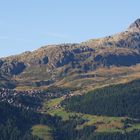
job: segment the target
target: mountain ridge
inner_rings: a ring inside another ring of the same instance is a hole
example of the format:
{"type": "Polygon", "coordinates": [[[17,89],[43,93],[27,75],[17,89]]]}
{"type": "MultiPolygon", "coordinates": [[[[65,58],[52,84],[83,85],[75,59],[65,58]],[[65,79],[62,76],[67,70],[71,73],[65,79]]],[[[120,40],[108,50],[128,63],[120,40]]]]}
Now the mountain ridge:
{"type": "Polygon", "coordinates": [[[140,19],[138,19],[128,27],[126,31],[117,34],[103,38],[97,39],[92,39],[88,41],[80,43],[74,44],[68,44],[50,45],[44,46],[32,52],[25,52],[21,54],[7,57],[0,59],[0,76],[5,77],[9,80],[12,80],[22,85],[25,84],[30,83],[29,86],[30,86],[35,82],[43,81],[47,83],[51,81],[50,83],[56,83],[62,80],[67,77],[80,74],[89,73],[95,71],[99,68],[124,67],[130,67],[136,65],[140,63],[140,24],[140,19]]]}
{"type": "Polygon", "coordinates": [[[92,39],[85,41],[87,42],[75,43],[64,43],[60,44],[56,45],[58,44],[54,45],[56,44],[52,45],[45,45],[33,51],[27,51],[20,54],[9,56],[0,58],[1,59],[3,59],[11,57],[15,57],[19,55],[27,55],[33,53],[42,49],[49,49],[53,47],[61,47],[67,45],[65,46],[69,46],[74,45],[74,46],[78,45],[82,45],[83,43],[83,45],[87,43],[88,42],[93,41],[97,41],[101,39],[101,40],[104,39],[114,37],[112,36],[118,37],[121,33],[124,34],[130,31],[136,33],[136,32],[140,32],[140,19],[138,19],[130,25],[124,32],[118,33],[111,36],[109,36],[97,39],[92,39]]]}

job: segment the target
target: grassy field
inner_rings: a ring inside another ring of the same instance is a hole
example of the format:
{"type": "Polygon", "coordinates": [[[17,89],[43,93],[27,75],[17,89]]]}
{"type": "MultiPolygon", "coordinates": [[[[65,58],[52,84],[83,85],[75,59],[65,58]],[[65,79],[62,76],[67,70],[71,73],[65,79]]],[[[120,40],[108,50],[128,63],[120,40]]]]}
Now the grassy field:
{"type": "Polygon", "coordinates": [[[57,108],[54,107],[58,106],[61,102],[62,100],[63,102],[63,98],[55,98],[57,99],[53,99],[49,101],[44,102],[42,110],[44,111],[42,112],[46,112],[52,115],[52,116],[56,115],[62,117],[63,120],[65,120],[69,119],[69,116],[71,116],[77,113],[73,113],[65,111],[65,109],[61,107],[57,108]]]}
{"type": "Polygon", "coordinates": [[[59,104],[60,104],[60,102],[64,99],[62,98],[56,98],[51,100],[46,102],[45,102],[43,107],[45,108],[43,109],[47,109],[55,106],[59,104]]]}
{"type": "Polygon", "coordinates": [[[128,132],[133,131],[135,129],[136,129],[140,130],[140,124],[135,124],[133,125],[127,129],[128,132]]]}
{"type": "MultiPolygon", "coordinates": [[[[97,116],[86,114],[77,113],[73,112],[68,112],[62,107],[60,107],[56,109],[51,109],[46,113],[48,113],[52,115],[52,116],[56,115],[62,117],[63,120],[68,120],[69,118],[69,116],[76,116],[74,115],[81,117],[85,120],[87,121],[84,124],[77,126],[77,129],[81,129],[86,126],[89,126],[94,125],[98,128],[97,129],[96,131],[100,132],[109,131],[112,129],[112,131],[120,131],[120,129],[124,127],[123,126],[122,120],[124,120],[124,118],[118,117],[111,117],[101,116],[97,116]]],[[[50,106],[50,108],[53,106],[56,106],[58,103],[59,105],[62,100],[62,98],[56,98],[58,99],[54,99],[45,103],[44,104],[43,111],[46,107],[47,110],[50,106]]]]}
{"type": "MultiPolygon", "coordinates": [[[[96,132],[123,132],[124,130],[124,125],[123,121],[129,118],[125,117],[116,117],[100,116],[93,115],[78,113],[72,112],[68,112],[62,107],[57,108],[53,108],[53,107],[58,105],[64,99],[62,98],[55,98],[57,99],[53,99],[50,101],[45,102],[42,110],[52,108],[46,112],[52,115],[52,116],[56,115],[62,117],[63,120],[68,120],[69,118],[69,116],[75,116],[75,115],[80,117],[87,121],[81,125],[78,125],[76,129],[82,129],[86,126],[96,126],[96,132]]],[[[135,129],[140,129],[140,124],[132,124],[124,131],[131,131],[135,129]]]]}
{"type": "Polygon", "coordinates": [[[32,133],[34,136],[38,136],[38,137],[43,139],[44,140],[53,140],[50,132],[51,130],[48,126],[44,125],[36,125],[32,127],[32,133]]]}

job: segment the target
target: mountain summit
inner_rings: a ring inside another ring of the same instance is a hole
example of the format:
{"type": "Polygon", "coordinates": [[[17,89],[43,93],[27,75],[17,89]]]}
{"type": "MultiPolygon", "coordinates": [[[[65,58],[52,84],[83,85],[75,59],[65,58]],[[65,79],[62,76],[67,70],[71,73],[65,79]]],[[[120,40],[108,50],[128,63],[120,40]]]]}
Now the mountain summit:
{"type": "Polygon", "coordinates": [[[60,86],[81,87],[81,85],[85,85],[83,87],[91,84],[93,85],[100,79],[102,83],[101,76],[94,73],[100,69],[111,69],[115,67],[121,69],[119,68],[127,67],[127,68],[135,66],[140,63],[140,18],[131,24],[127,31],[122,32],[115,35],[103,38],[97,39],[92,39],[88,41],[77,44],[69,44],[51,45],[42,47],[36,51],[23,53],[19,55],[13,56],[8,57],[0,59],[0,77],[1,81],[0,86],[3,87],[22,87],[26,86],[31,87],[46,87],[54,85],[60,86]]]}
{"type": "Polygon", "coordinates": [[[130,31],[136,32],[140,32],[140,19],[138,19],[133,23],[132,23],[128,29],[130,31]]]}

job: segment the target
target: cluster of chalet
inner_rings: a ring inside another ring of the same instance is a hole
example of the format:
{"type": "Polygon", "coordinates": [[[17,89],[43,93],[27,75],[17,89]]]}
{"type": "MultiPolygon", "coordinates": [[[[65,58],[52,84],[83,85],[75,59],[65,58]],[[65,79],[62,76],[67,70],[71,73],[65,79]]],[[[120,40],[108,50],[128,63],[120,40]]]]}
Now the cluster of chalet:
{"type": "Polygon", "coordinates": [[[4,88],[0,89],[0,102],[4,102],[8,103],[17,107],[22,107],[28,110],[30,109],[34,110],[32,109],[36,109],[35,108],[28,106],[27,102],[25,105],[24,101],[21,102],[20,98],[23,97],[28,97],[26,98],[31,97],[33,98],[31,99],[36,98],[37,98],[37,96],[40,92],[41,94],[41,91],[37,91],[33,90],[29,91],[18,91],[9,89],[5,89],[4,88]]]}
{"type": "Polygon", "coordinates": [[[21,95],[24,96],[36,97],[37,94],[41,93],[41,91],[34,90],[26,91],[19,91],[10,89],[6,89],[2,88],[1,90],[0,88],[0,101],[2,101],[11,97],[17,97],[21,95]]]}
{"type": "Polygon", "coordinates": [[[53,92],[49,92],[41,90],[33,90],[23,91],[19,91],[11,89],[7,89],[4,88],[0,89],[0,102],[6,102],[17,107],[22,107],[28,110],[31,109],[31,110],[35,110],[40,108],[39,104],[41,105],[41,103],[38,103],[37,104],[35,108],[33,106],[32,108],[30,102],[28,106],[27,102],[25,105],[24,101],[18,100],[18,99],[22,97],[26,97],[26,98],[30,97],[30,99],[37,99],[39,98],[43,100],[49,100],[53,98],[63,97],[62,96],[64,95],[60,92],[54,93],[53,92]]]}
{"type": "MultiPolygon", "coordinates": [[[[80,92],[69,92],[69,94],[64,94],[66,95],[61,96],[62,100],[68,99],[69,98],[73,96],[78,96],[76,95],[82,96],[84,94],[80,92]]],[[[61,108],[61,101],[60,103],[55,105],[56,106],[51,106],[51,107],[47,109],[50,110],[61,108]]]]}

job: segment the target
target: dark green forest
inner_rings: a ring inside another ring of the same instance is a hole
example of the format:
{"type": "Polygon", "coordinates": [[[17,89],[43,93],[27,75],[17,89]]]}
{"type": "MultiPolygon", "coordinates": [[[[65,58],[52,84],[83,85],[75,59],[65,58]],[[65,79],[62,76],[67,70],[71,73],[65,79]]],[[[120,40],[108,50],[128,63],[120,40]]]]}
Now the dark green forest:
{"type": "Polygon", "coordinates": [[[140,118],[140,80],[139,80],[124,84],[115,85],[107,87],[106,87],[92,91],[82,96],[75,96],[67,99],[62,103],[66,110],[71,111],[79,112],[89,114],[99,115],[112,116],[116,116],[120,117],[122,116],[126,116],[134,118],[140,118]]]}
{"type": "MultiPolygon", "coordinates": [[[[41,139],[32,135],[31,130],[32,126],[38,124],[48,125],[51,129],[51,134],[54,140],[140,140],[140,131],[135,129],[129,132],[122,131],[124,132],[104,133],[95,133],[96,126],[87,126],[82,129],[76,129],[77,125],[83,124],[86,120],[83,119],[78,116],[70,116],[69,119],[64,121],[61,117],[48,115],[49,114],[42,114],[36,111],[29,110],[22,108],[16,107],[4,102],[0,102],[0,140],[41,140],[41,139]]],[[[139,109],[140,103],[140,79],[126,84],[115,85],[94,90],[84,95],[71,97],[63,101],[62,104],[68,112],[69,111],[80,112],[84,113],[97,115],[116,116],[128,116],[133,118],[137,118],[138,123],[139,122],[140,116],[140,107],[139,109]]],[[[128,122],[125,122],[127,127],[128,122]]]]}
{"type": "Polygon", "coordinates": [[[6,103],[0,103],[0,140],[20,140],[18,139],[25,140],[40,140],[37,138],[32,136],[29,130],[30,127],[35,123],[39,122],[39,114],[37,114],[33,112],[22,109],[20,109],[16,107],[14,107],[6,103]]]}
{"type": "Polygon", "coordinates": [[[1,111],[0,120],[0,140],[41,140],[41,139],[32,135],[30,129],[32,125],[37,124],[43,124],[47,125],[52,128],[52,133],[51,131],[54,140],[139,140],[140,138],[140,133],[137,129],[129,133],[94,133],[94,132],[96,128],[95,126],[91,126],[85,127],[84,128],[80,130],[76,130],[77,123],[78,124],[82,124],[86,120],[83,120],[77,116],[70,117],[68,121],[64,121],[59,117],[55,116],[53,117],[49,115],[44,115],[37,113],[16,108],[11,106],[6,103],[1,103],[0,106],[0,113],[1,111]]]}

